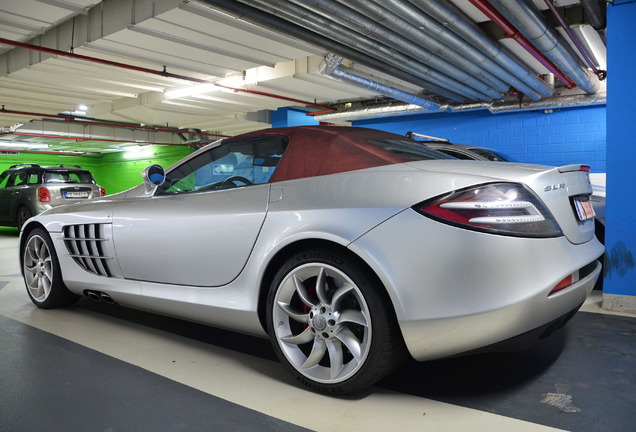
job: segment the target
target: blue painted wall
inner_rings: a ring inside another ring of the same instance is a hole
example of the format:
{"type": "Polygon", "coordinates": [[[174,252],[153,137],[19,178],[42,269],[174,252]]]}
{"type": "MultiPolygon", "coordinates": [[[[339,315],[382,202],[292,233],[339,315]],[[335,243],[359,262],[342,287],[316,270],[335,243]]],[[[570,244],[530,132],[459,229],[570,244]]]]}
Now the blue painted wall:
{"type": "Polygon", "coordinates": [[[636,296],[636,272],[634,268],[634,254],[636,254],[636,176],[636,136],[633,126],[635,122],[634,97],[636,90],[635,69],[636,71],[636,29],[634,25],[636,18],[636,3],[631,3],[614,5],[608,4],[607,12],[608,30],[608,91],[607,114],[607,178],[606,247],[609,260],[606,266],[606,275],[604,283],[604,292],[610,294],[636,296]]]}
{"type": "Polygon", "coordinates": [[[492,114],[488,111],[480,111],[446,114],[425,114],[381,119],[363,120],[354,122],[355,126],[369,127],[401,134],[412,131],[450,139],[451,142],[490,148],[512,156],[522,162],[557,166],[574,163],[583,163],[591,166],[592,172],[601,173],[606,172],[606,106],[556,109],[551,113],[546,113],[542,110],[512,113],[492,114]]]}
{"type": "Polygon", "coordinates": [[[314,117],[305,115],[306,111],[293,108],[279,108],[278,110],[272,112],[272,128],[280,127],[313,125],[314,126],[320,124],[314,117]]]}

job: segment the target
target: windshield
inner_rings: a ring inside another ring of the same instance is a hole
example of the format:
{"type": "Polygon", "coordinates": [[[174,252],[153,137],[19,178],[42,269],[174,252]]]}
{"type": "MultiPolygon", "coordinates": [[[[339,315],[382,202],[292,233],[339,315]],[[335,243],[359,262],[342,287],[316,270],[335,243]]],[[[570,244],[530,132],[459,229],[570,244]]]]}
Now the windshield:
{"type": "Polygon", "coordinates": [[[59,171],[47,171],[44,177],[45,183],[71,183],[69,184],[78,183],[95,183],[92,174],[88,171],[75,171],[61,170],[59,171]]]}
{"type": "Polygon", "coordinates": [[[454,158],[438,151],[432,149],[422,144],[419,144],[411,141],[394,139],[383,139],[379,140],[369,140],[369,142],[390,152],[409,159],[418,160],[452,159],[454,158]]]}

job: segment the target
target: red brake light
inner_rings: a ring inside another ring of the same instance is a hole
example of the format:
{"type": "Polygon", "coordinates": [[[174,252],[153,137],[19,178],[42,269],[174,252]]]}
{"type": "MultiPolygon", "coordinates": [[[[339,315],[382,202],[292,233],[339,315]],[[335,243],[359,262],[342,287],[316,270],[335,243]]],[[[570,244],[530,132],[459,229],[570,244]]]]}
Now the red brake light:
{"type": "Polygon", "coordinates": [[[586,165],[581,165],[579,169],[579,171],[588,172],[589,174],[590,170],[590,167],[586,165]]]}
{"type": "Polygon", "coordinates": [[[414,210],[437,221],[459,227],[490,233],[526,237],[554,237],[562,235],[561,230],[548,209],[534,193],[521,184],[509,183],[492,183],[456,191],[424,202],[413,206],[414,210]]]}
{"type": "Polygon", "coordinates": [[[45,187],[40,187],[38,191],[39,202],[46,203],[50,202],[50,195],[49,190],[45,187]]]}
{"type": "Polygon", "coordinates": [[[102,196],[102,197],[106,195],[105,190],[103,187],[100,187],[100,196],[102,196]]]}

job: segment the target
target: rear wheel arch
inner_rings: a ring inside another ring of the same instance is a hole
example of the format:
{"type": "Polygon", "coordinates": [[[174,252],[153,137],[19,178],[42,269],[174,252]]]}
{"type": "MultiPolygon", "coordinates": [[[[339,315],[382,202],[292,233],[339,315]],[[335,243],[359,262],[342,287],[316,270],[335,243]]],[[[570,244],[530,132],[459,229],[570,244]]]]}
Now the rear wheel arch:
{"type": "Polygon", "coordinates": [[[383,297],[386,303],[390,305],[390,310],[393,319],[397,322],[397,318],[394,306],[384,284],[374,270],[361,258],[354,252],[338,243],[332,241],[320,239],[305,239],[293,243],[286,246],[275,254],[275,255],[269,262],[261,280],[259,288],[258,311],[259,320],[265,332],[268,333],[266,316],[267,300],[270,287],[278,271],[290,257],[302,251],[317,249],[324,250],[333,250],[348,256],[357,266],[364,270],[365,274],[369,277],[374,279],[377,287],[381,287],[382,292],[377,293],[383,297]]]}

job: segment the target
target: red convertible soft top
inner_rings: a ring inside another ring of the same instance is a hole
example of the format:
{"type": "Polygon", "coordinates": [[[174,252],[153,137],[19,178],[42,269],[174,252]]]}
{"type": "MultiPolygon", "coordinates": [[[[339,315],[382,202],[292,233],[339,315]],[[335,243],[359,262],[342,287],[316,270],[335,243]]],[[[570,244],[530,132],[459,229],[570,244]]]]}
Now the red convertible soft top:
{"type": "Polygon", "coordinates": [[[338,173],[399,163],[408,162],[410,159],[398,155],[371,144],[368,140],[388,139],[406,141],[412,141],[403,136],[377,130],[355,127],[325,126],[304,126],[300,127],[290,127],[262,130],[226,139],[225,143],[254,136],[277,135],[286,137],[289,142],[286,152],[277,167],[269,182],[274,182],[304,178],[338,173]]]}

